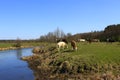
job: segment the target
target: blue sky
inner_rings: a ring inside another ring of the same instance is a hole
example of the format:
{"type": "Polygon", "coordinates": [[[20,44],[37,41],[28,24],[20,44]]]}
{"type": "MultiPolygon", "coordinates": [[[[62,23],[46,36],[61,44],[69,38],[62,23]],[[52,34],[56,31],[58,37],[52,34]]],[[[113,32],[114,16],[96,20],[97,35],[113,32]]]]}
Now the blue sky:
{"type": "Polygon", "coordinates": [[[69,33],[74,34],[79,33],[90,32],[95,30],[99,31],[104,30],[105,27],[112,24],[119,24],[120,22],[120,0],[0,0],[0,39],[15,39],[18,37],[22,39],[34,39],[38,38],[42,35],[44,35],[48,33],[48,32],[52,32],[56,30],[57,28],[58,27],[66,33],[69,33]]]}

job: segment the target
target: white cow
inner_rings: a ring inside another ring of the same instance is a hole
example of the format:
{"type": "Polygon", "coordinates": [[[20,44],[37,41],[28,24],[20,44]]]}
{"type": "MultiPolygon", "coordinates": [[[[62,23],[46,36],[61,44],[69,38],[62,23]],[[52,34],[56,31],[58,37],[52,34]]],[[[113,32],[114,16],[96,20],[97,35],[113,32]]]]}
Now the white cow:
{"type": "Polygon", "coordinates": [[[61,41],[57,43],[57,47],[59,52],[61,50],[59,49],[64,49],[65,47],[68,48],[68,46],[65,42],[61,41]]]}
{"type": "Polygon", "coordinates": [[[78,39],[78,41],[83,42],[87,41],[84,39],[78,39]]]}

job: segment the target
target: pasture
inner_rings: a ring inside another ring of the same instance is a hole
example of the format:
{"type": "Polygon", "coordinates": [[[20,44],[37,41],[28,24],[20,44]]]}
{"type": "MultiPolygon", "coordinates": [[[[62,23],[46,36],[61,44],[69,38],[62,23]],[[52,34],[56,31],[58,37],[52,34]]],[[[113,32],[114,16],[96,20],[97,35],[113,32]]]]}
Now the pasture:
{"type": "MultiPolygon", "coordinates": [[[[48,43],[42,42],[21,42],[21,44],[20,42],[21,46],[33,46],[46,45],[48,43]]],[[[12,47],[17,43],[13,42],[0,42],[0,48],[7,48],[12,47]]]]}
{"type": "Polygon", "coordinates": [[[78,50],[76,51],[70,51],[71,47],[69,44],[69,48],[61,51],[61,52],[57,58],[56,63],[55,61],[54,65],[57,65],[62,62],[67,61],[68,61],[71,66],[72,66],[72,71],[70,72],[79,73],[104,73],[108,71],[112,71],[115,74],[120,74],[120,43],[102,43],[98,42],[97,44],[97,42],[89,44],[90,43],[85,43],[79,42],[78,44],[77,42],[78,50]]]}
{"type": "MultiPolygon", "coordinates": [[[[55,71],[57,70],[61,71],[60,65],[61,67],[62,63],[66,62],[70,65],[66,68],[70,69],[68,71],[69,74],[76,74],[80,73],[85,74],[98,73],[102,74],[107,72],[108,71],[112,72],[113,74],[118,75],[120,74],[120,42],[111,43],[99,42],[94,42],[90,44],[91,43],[81,42],[77,42],[77,47],[78,47],[77,51],[72,51],[72,48],[69,42],[68,47],[68,48],[57,51],[57,49],[54,50],[49,52],[45,58],[45,60],[43,61],[47,62],[46,64],[47,66],[51,66],[55,67],[55,71]],[[50,59],[49,61],[47,60],[50,59]],[[48,55],[49,53],[49,57],[48,55]]],[[[50,51],[52,47],[56,47],[58,45],[55,43],[46,43],[42,42],[44,43],[22,43],[23,46],[46,46],[46,49],[50,48],[50,51]]],[[[13,43],[0,43],[1,46],[0,47],[9,47],[13,45],[13,43]]]]}
{"type": "Polygon", "coordinates": [[[0,42],[0,48],[5,48],[10,47],[15,44],[11,43],[4,43],[0,42]]]}
{"type": "Polygon", "coordinates": [[[46,51],[43,53],[36,53],[36,55],[34,55],[27,57],[23,57],[22,60],[28,61],[29,66],[37,75],[37,80],[57,80],[55,79],[62,80],[70,80],[68,79],[75,80],[116,80],[120,78],[120,43],[104,43],[98,42],[94,43],[79,42],[77,45],[78,49],[73,51],[70,43],[68,44],[68,48],[59,50],[54,47],[58,44],[54,43],[47,43],[43,49],[40,50],[42,50],[45,48],[46,51]]]}

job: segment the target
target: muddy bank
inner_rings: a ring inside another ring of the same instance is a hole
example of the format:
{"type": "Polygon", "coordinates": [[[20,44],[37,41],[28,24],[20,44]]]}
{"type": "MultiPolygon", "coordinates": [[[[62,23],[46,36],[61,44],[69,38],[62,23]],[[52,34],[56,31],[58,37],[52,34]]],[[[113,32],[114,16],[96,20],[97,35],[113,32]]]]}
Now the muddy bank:
{"type": "Polygon", "coordinates": [[[29,65],[29,67],[33,70],[35,78],[35,80],[120,80],[120,74],[118,73],[119,74],[114,74],[114,71],[110,69],[111,70],[106,70],[102,72],[103,71],[98,71],[96,70],[97,68],[96,69],[90,68],[84,64],[84,66],[83,67],[79,66],[82,65],[78,62],[74,62],[72,63],[73,58],[69,57],[66,59],[62,59],[66,57],[66,55],[64,54],[69,54],[70,52],[70,51],[67,53],[65,52],[59,53],[55,47],[51,47],[49,48],[37,48],[33,49],[34,54],[32,56],[22,57],[22,60],[27,61],[29,65]]]}

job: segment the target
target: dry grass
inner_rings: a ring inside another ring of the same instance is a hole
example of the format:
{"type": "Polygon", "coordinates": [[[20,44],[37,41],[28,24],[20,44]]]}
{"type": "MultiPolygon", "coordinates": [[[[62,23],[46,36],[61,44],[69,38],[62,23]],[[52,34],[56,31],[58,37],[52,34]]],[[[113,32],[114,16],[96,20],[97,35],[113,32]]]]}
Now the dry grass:
{"type": "Polygon", "coordinates": [[[37,79],[35,80],[56,80],[56,78],[59,80],[120,80],[120,62],[119,64],[120,58],[120,45],[117,45],[117,43],[110,44],[102,43],[96,43],[88,44],[78,43],[78,50],[76,51],[71,51],[70,45],[69,48],[64,50],[60,52],[56,52],[58,51],[55,49],[52,50],[51,48],[47,46],[47,52],[43,53],[44,54],[39,54],[35,56],[30,56],[33,57],[27,60],[32,70],[37,74],[37,79]]]}

